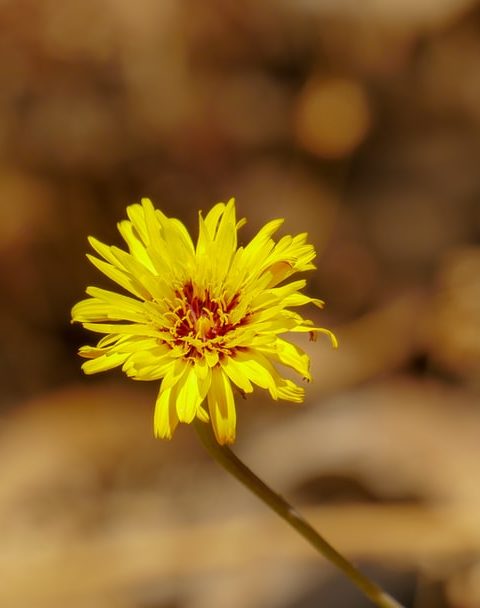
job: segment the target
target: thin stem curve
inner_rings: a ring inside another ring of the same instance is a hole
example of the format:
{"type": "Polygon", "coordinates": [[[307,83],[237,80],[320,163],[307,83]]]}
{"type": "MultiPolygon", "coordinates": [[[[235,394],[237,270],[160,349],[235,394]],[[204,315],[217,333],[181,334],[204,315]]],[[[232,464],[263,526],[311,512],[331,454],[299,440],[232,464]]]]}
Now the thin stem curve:
{"type": "Polygon", "coordinates": [[[323,556],[343,572],[360,591],[380,608],[404,608],[402,605],[361,572],[312,527],[306,519],[280,495],[275,492],[235,455],[228,447],[218,444],[210,425],[197,420],[193,424],[202,443],[211,456],[224,468],[298,532],[303,537],[323,556]]]}

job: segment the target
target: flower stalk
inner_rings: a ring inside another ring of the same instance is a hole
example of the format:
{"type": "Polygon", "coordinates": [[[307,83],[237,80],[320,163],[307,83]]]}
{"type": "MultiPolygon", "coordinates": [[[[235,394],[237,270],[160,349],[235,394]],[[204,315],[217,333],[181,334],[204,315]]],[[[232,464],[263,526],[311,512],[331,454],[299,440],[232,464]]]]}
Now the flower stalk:
{"type": "Polygon", "coordinates": [[[290,525],[304,538],[325,558],[342,571],[361,592],[380,608],[403,608],[403,606],[362,573],[324,538],[280,495],[275,492],[248,467],[225,445],[219,445],[212,430],[211,426],[196,419],[194,425],[201,442],[212,457],[228,472],[232,475],[290,525]]]}

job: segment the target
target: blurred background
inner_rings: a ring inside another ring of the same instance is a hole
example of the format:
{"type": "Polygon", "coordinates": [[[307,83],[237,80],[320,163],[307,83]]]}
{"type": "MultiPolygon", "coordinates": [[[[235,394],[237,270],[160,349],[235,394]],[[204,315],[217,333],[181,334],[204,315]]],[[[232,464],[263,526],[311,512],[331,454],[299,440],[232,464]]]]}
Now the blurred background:
{"type": "Polygon", "coordinates": [[[0,386],[0,606],[15,608],[285,608],[369,606],[346,581],[203,453],[190,427],[181,427],[171,443],[152,440],[152,409],[158,385],[129,382],[117,372],[84,379],[75,350],[93,337],[70,323],[70,310],[89,284],[106,284],[85,259],[87,234],[120,245],[115,223],[125,217],[125,207],[147,195],[166,213],[181,218],[195,234],[198,210],[235,195],[239,214],[249,219],[241,237],[245,243],[268,219],[285,216],[287,233],[307,231],[318,252],[318,270],[309,275],[309,293],[328,302],[314,320],[337,331],[341,348],[334,352],[326,340],[304,345],[312,357],[313,377],[304,406],[270,402],[259,392],[240,404],[237,452],[253,469],[296,504],[333,543],[411,608],[480,607],[480,3],[473,0],[373,0],[359,4],[348,0],[203,0],[84,0],[80,2],[4,0],[0,1],[0,386]]]}

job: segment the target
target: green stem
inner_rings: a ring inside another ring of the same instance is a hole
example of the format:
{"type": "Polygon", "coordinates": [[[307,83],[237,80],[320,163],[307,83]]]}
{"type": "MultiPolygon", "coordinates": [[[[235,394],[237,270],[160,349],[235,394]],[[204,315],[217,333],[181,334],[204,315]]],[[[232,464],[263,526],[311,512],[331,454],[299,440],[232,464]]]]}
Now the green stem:
{"type": "Polygon", "coordinates": [[[362,573],[349,561],[325,540],[285,499],[274,491],[259,478],[227,447],[219,445],[214,435],[210,425],[196,420],[194,426],[204,446],[214,459],[289,524],[315,548],[319,553],[336,566],[376,605],[381,608],[404,608],[398,602],[362,573]]]}

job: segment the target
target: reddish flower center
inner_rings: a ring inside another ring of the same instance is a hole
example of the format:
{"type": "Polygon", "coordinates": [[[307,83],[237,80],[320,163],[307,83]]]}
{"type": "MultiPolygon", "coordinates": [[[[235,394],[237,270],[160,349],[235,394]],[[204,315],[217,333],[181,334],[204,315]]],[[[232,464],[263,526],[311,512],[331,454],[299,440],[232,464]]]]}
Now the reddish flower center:
{"type": "Polygon", "coordinates": [[[247,316],[236,322],[231,321],[231,312],[237,306],[239,299],[238,294],[228,299],[224,296],[220,297],[213,297],[208,289],[199,294],[192,282],[188,282],[182,288],[175,291],[175,307],[172,311],[172,326],[170,330],[175,344],[179,346],[187,346],[186,357],[202,356],[206,350],[217,350],[219,355],[234,352],[234,348],[229,348],[226,342],[226,335],[236,328],[246,323],[247,316]]]}

